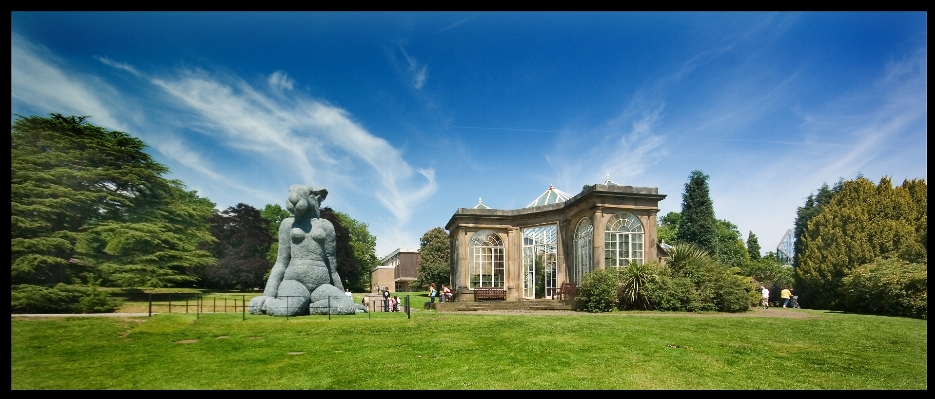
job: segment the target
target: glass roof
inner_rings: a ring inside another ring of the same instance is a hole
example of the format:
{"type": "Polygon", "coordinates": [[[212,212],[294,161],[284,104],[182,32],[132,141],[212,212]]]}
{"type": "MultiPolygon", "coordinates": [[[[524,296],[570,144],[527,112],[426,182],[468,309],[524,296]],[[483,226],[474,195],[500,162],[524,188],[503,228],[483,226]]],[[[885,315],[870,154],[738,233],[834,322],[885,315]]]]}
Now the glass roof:
{"type": "Polygon", "coordinates": [[[535,200],[526,207],[527,208],[538,206],[553,204],[563,202],[571,198],[571,195],[555,188],[551,184],[549,188],[535,200]]]}

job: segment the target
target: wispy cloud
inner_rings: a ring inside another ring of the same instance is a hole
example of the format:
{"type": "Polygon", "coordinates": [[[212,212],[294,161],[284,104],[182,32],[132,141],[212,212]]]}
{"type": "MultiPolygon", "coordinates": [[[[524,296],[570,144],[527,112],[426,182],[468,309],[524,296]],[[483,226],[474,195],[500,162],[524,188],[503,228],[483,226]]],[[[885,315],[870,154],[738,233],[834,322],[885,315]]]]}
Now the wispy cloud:
{"type": "Polygon", "coordinates": [[[461,19],[447,26],[436,32],[436,34],[444,32],[454,28],[472,19],[478,15],[479,14],[475,13],[467,17],[461,19]]]}
{"type": "Polygon", "coordinates": [[[407,61],[409,66],[409,70],[413,75],[413,86],[417,89],[421,89],[425,83],[427,76],[427,65],[421,64],[413,57],[410,56],[402,46],[399,46],[400,49],[407,61]]]}
{"type": "Polygon", "coordinates": [[[285,72],[281,71],[277,71],[270,75],[267,81],[270,87],[274,89],[281,90],[285,89],[288,90],[292,90],[294,82],[285,72]]]}
{"type": "Polygon", "coordinates": [[[92,75],[74,73],[70,75],[63,71],[61,65],[65,64],[43,47],[35,46],[14,32],[11,38],[11,101],[27,105],[39,112],[56,112],[66,114],[88,115],[93,116],[95,121],[112,129],[127,131],[127,126],[116,117],[110,106],[104,104],[119,103],[119,94],[113,88],[92,75]],[[105,103],[101,98],[110,99],[105,103]]]}
{"type": "Polygon", "coordinates": [[[271,169],[265,173],[294,174],[298,177],[291,180],[351,191],[365,191],[390,212],[400,224],[405,224],[418,204],[432,196],[437,188],[433,169],[415,169],[404,160],[399,150],[354,122],[350,113],[293,90],[294,82],[284,71],[275,71],[257,88],[237,76],[190,69],[158,74],[142,72],[130,64],[116,61],[106,57],[96,57],[101,63],[129,73],[152,85],[156,92],[140,94],[149,101],[161,101],[157,108],[178,110],[168,121],[144,121],[144,125],[129,129],[120,105],[129,101],[102,101],[103,95],[110,100],[121,98],[121,94],[94,75],[80,74],[64,67],[49,51],[31,44],[14,34],[12,42],[11,98],[34,109],[94,116],[97,124],[126,131],[149,131],[144,139],[161,153],[213,181],[268,197],[238,182],[237,173],[213,165],[207,152],[236,151],[251,154],[257,166],[271,169]],[[202,134],[202,139],[182,137],[155,127],[168,122],[202,134]],[[203,141],[200,147],[192,140],[203,141]]]}

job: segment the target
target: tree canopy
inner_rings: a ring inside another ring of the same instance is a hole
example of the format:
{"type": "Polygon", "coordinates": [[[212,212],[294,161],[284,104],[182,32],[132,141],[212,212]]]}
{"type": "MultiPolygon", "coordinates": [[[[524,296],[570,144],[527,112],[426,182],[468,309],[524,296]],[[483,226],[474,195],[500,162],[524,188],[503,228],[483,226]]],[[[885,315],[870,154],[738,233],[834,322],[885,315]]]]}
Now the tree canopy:
{"type": "Polygon", "coordinates": [[[88,123],[87,117],[52,114],[48,117],[18,117],[11,127],[11,276],[13,284],[49,284],[74,281],[89,273],[98,275],[105,284],[125,286],[166,286],[193,279],[187,274],[188,268],[214,263],[211,253],[197,249],[200,243],[214,241],[208,231],[207,220],[214,214],[213,203],[184,188],[183,183],[163,178],[168,169],[155,161],[145,152],[146,144],[126,133],[108,130],[88,123]]]}
{"type": "Polygon", "coordinates": [[[438,286],[450,283],[450,243],[448,234],[442,227],[436,227],[426,232],[420,239],[420,257],[419,268],[416,285],[423,288],[428,287],[430,283],[434,283],[438,286]]]}
{"type": "Polygon", "coordinates": [[[681,216],[678,223],[679,227],[675,239],[680,242],[694,244],[711,254],[715,254],[717,250],[714,237],[718,234],[718,225],[709,191],[708,180],[709,176],[696,169],[690,175],[683,194],[682,209],[681,216]]]}
{"type": "Polygon", "coordinates": [[[369,272],[378,262],[375,251],[376,237],[369,233],[367,224],[357,221],[345,213],[333,210],[329,207],[324,207],[322,211],[322,217],[331,221],[335,226],[338,243],[338,271],[345,287],[358,292],[367,291],[369,286],[369,272]],[[339,225],[341,230],[346,231],[346,236],[344,232],[338,233],[339,225]]]}
{"type": "Polygon", "coordinates": [[[803,305],[817,308],[838,309],[842,307],[840,287],[842,279],[851,271],[859,266],[873,262],[878,258],[898,258],[908,262],[927,263],[927,187],[924,179],[905,180],[901,186],[893,187],[890,178],[884,176],[878,185],[860,176],[856,179],[843,182],[838,191],[816,215],[812,215],[805,228],[800,242],[801,252],[796,254],[798,261],[796,269],[796,289],[803,305]]]}
{"type": "Polygon", "coordinates": [[[210,232],[217,240],[209,252],[218,260],[216,264],[197,268],[193,271],[201,278],[201,285],[207,288],[237,289],[241,290],[264,286],[264,276],[271,268],[271,264],[267,259],[267,254],[272,243],[277,241],[267,233],[269,221],[262,217],[261,212],[250,205],[240,203],[235,206],[230,207],[211,218],[210,232]]]}

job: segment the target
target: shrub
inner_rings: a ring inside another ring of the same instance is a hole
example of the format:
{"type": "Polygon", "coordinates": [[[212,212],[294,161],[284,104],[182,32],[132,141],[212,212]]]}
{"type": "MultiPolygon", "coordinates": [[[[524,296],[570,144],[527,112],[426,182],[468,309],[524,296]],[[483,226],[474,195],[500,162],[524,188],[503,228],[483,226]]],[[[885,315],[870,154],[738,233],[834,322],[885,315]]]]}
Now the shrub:
{"type": "Polygon", "coordinates": [[[53,287],[46,287],[34,285],[16,285],[11,287],[11,313],[17,314],[30,313],[101,313],[112,312],[119,307],[119,301],[111,298],[104,292],[98,290],[96,286],[68,285],[61,283],[53,287]]]}
{"type": "Polygon", "coordinates": [[[690,279],[683,277],[670,276],[664,273],[661,273],[644,287],[644,294],[653,309],[667,311],[696,311],[700,306],[699,299],[693,283],[690,279]]]}
{"type": "Polygon", "coordinates": [[[927,319],[927,265],[923,263],[911,263],[897,259],[878,259],[871,263],[860,266],[848,272],[842,280],[841,292],[846,310],[855,312],[912,317],[927,319]]]}
{"type": "Polygon", "coordinates": [[[618,302],[618,285],[617,274],[615,270],[603,269],[605,270],[597,270],[586,274],[582,279],[582,283],[577,296],[577,305],[579,309],[591,312],[608,312],[613,310],[616,306],[618,302]]]}
{"type": "Polygon", "coordinates": [[[631,261],[627,267],[620,270],[618,277],[620,282],[619,299],[621,309],[636,309],[643,310],[652,308],[645,294],[645,286],[658,276],[658,264],[654,262],[642,264],[631,261]]]}

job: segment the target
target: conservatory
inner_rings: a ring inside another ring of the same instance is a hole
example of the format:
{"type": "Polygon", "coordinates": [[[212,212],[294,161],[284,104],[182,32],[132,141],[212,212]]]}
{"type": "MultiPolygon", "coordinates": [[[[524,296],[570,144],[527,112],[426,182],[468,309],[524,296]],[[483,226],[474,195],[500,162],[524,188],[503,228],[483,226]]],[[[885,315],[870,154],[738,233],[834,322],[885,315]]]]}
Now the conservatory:
{"type": "Polygon", "coordinates": [[[658,255],[656,234],[658,203],[665,198],[655,187],[622,186],[613,182],[608,178],[604,183],[586,186],[581,192],[573,196],[551,186],[525,208],[509,210],[491,209],[479,201],[474,208],[459,208],[446,225],[450,235],[451,255],[451,283],[456,289],[458,301],[473,301],[476,288],[502,289],[507,301],[514,301],[550,298],[563,283],[580,284],[583,275],[592,270],[624,267],[632,261],[639,263],[654,261],[658,255]]]}

